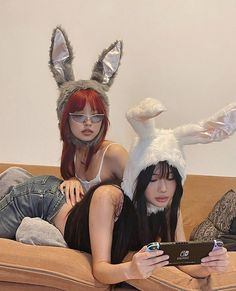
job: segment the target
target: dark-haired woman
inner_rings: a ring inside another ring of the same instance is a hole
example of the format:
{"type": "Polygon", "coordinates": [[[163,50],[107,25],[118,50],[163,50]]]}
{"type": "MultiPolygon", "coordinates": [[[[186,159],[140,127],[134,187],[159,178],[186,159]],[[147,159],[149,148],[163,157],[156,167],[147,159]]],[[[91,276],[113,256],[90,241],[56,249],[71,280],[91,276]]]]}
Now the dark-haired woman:
{"type": "MultiPolygon", "coordinates": [[[[138,220],[139,238],[141,245],[145,245],[150,242],[157,241],[167,242],[174,241],[186,241],[183,225],[182,217],[180,209],[180,204],[183,192],[182,179],[177,169],[177,168],[170,166],[167,161],[157,163],[157,165],[152,165],[141,171],[138,177],[133,197],[133,202],[136,209],[138,220]]],[[[178,268],[194,277],[206,277],[212,272],[225,271],[228,264],[227,251],[224,247],[217,250],[212,250],[207,257],[202,259],[201,265],[183,266],[179,266],[178,268]]]]}
{"type": "MultiPolygon", "coordinates": [[[[187,124],[171,129],[159,128],[153,119],[166,110],[162,103],[156,99],[146,98],[126,113],[127,118],[137,135],[129,154],[123,177],[122,188],[127,196],[128,195],[133,202],[137,213],[138,219],[139,239],[142,245],[155,241],[186,241],[180,208],[180,204],[183,192],[183,185],[186,178],[186,163],[183,151],[184,145],[191,145],[199,143],[208,143],[222,140],[233,134],[236,129],[235,122],[236,103],[232,103],[210,117],[200,122],[187,124]]],[[[206,277],[212,272],[226,270],[228,262],[226,249],[222,247],[217,249],[215,247],[206,257],[201,259],[201,265],[178,266],[180,269],[194,277],[206,277]]]]}

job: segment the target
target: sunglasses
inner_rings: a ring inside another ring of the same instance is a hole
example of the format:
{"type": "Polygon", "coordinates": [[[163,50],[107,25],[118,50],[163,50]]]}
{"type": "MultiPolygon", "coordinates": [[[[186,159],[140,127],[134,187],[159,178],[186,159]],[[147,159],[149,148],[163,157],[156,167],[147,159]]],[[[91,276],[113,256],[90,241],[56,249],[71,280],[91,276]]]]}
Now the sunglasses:
{"type": "Polygon", "coordinates": [[[93,123],[98,123],[102,121],[104,117],[104,114],[99,114],[87,115],[75,113],[69,113],[69,114],[73,121],[77,122],[78,123],[84,123],[86,121],[90,120],[92,124],[93,123]]]}

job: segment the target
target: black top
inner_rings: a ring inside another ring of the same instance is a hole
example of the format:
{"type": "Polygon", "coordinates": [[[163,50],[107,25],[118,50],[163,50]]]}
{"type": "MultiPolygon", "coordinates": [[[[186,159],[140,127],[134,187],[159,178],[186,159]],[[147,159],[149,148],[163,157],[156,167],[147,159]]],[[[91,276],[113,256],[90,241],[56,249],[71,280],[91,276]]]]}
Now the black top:
{"type": "MultiPolygon", "coordinates": [[[[124,194],[124,199],[123,206],[119,216],[114,225],[113,234],[111,257],[111,263],[117,263],[121,262],[124,257],[128,252],[130,250],[138,250],[140,246],[138,238],[137,219],[135,210],[133,205],[129,197],[124,194]]],[[[64,234],[64,238],[70,248],[86,252],[91,254],[91,248],[89,232],[89,208],[94,191],[97,187],[88,192],[83,199],[72,208],[69,214],[66,222],[64,234]]]]}

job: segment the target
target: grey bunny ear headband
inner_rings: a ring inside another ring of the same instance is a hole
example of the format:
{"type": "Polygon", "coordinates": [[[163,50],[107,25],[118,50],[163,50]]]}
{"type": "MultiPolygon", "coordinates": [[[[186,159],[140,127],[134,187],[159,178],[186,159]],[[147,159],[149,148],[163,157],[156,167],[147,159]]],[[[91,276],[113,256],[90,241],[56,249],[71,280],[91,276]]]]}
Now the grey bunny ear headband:
{"type": "MultiPolygon", "coordinates": [[[[135,131],[137,135],[129,154],[129,158],[124,173],[122,187],[125,193],[132,199],[135,190],[137,178],[141,171],[151,165],[155,165],[161,161],[168,161],[169,164],[177,168],[182,178],[182,184],[187,176],[185,170],[186,166],[184,157],[183,148],[186,145],[202,143],[202,144],[221,141],[233,134],[236,130],[236,103],[230,104],[210,117],[199,122],[185,125],[172,129],[160,129],[155,126],[154,117],[156,117],[166,109],[157,99],[146,98],[139,104],[127,112],[126,116],[129,122],[135,131]]],[[[158,211],[157,207],[152,206],[149,210],[149,214],[158,211]]]]}
{"type": "Polygon", "coordinates": [[[73,57],[73,51],[65,31],[58,25],[53,31],[51,40],[49,66],[58,86],[60,91],[60,95],[57,102],[57,113],[59,121],[60,122],[64,107],[69,98],[75,91],[83,89],[93,89],[100,95],[108,112],[109,102],[106,93],[112,84],[117,73],[122,55],[122,50],[123,46],[122,41],[116,41],[109,46],[109,48],[105,49],[99,57],[93,68],[91,78],[88,80],[81,80],[75,81],[72,65],[73,57]]]}

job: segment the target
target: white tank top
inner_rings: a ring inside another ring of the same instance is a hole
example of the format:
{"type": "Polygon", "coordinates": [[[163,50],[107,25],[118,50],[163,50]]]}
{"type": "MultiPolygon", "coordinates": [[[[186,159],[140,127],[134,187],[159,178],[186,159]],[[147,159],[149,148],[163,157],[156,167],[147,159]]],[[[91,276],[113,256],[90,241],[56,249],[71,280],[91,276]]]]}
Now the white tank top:
{"type": "Polygon", "coordinates": [[[84,180],[79,177],[75,174],[75,176],[80,182],[86,194],[90,188],[100,183],[101,181],[101,172],[105,155],[107,149],[112,145],[116,143],[110,143],[105,149],[103,153],[101,161],[98,172],[95,178],[92,179],[88,181],[89,180],[84,180]]]}

